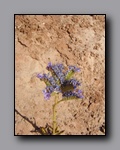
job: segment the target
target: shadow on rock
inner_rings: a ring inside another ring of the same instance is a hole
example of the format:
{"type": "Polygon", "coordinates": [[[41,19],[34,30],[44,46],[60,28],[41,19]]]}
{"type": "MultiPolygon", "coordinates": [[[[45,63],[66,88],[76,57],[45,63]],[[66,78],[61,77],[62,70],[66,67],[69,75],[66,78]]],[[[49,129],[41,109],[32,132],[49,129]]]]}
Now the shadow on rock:
{"type": "Polygon", "coordinates": [[[34,130],[30,131],[31,132],[35,132],[40,134],[41,135],[52,135],[52,127],[49,125],[47,123],[45,127],[38,127],[36,124],[35,118],[33,118],[34,120],[34,122],[32,121],[27,117],[23,115],[17,110],[15,108],[15,112],[28,122],[33,126],[34,130]]]}

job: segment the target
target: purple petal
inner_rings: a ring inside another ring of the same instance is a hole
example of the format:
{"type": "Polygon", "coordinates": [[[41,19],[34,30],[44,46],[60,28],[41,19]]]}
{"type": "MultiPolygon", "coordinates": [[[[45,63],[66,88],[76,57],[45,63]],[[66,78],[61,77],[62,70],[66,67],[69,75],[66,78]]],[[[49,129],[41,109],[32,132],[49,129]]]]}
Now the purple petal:
{"type": "Polygon", "coordinates": [[[37,74],[37,77],[41,79],[43,78],[43,75],[41,74],[37,74]]]}
{"type": "Polygon", "coordinates": [[[50,99],[50,95],[51,96],[49,92],[48,93],[46,89],[44,90],[43,91],[45,101],[46,100],[50,99]]]}

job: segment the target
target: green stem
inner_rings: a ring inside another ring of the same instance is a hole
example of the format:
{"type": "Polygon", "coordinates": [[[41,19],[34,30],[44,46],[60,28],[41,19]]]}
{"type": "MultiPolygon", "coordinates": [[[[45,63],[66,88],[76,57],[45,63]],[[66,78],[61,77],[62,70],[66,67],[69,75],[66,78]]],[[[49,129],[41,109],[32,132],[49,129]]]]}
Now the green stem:
{"type": "Polygon", "coordinates": [[[74,99],[63,99],[59,101],[54,105],[60,104],[58,103],[65,101],[72,100],[74,99]]]}
{"type": "Polygon", "coordinates": [[[56,109],[55,109],[57,102],[57,97],[55,95],[55,102],[53,106],[53,135],[55,135],[56,123],[56,109]]]}
{"type": "Polygon", "coordinates": [[[55,130],[57,126],[56,123],[57,125],[56,120],[56,108],[55,110],[56,107],[60,102],[70,100],[74,100],[72,99],[63,99],[59,101],[56,99],[58,98],[55,94],[55,101],[53,105],[53,135],[57,135],[56,134],[55,130]]]}

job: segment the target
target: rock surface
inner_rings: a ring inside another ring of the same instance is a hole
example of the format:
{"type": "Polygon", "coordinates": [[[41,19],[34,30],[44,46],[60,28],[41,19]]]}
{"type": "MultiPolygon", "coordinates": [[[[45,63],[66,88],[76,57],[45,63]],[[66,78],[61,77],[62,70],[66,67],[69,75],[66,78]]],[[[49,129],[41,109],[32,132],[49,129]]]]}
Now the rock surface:
{"type": "Polygon", "coordinates": [[[57,122],[61,130],[66,130],[63,134],[68,135],[105,135],[105,16],[103,15],[16,15],[15,18],[15,135],[39,135],[39,132],[34,132],[35,128],[35,122],[37,127],[44,127],[47,123],[52,125],[52,107],[54,100],[53,98],[45,102],[42,92],[45,86],[44,82],[40,82],[40,80],[35,77],[36,73],[47,73],[46,66],[48,62],[57,63],[57,62],[62,63],[66,66],[70,65],[74,65],[80,68],[82,70],[75,76],[80,80],[81,84],[81,89],[83,90],[84,100],[75,100],[66,102],[62,102],[57,109],[57,122]]]}

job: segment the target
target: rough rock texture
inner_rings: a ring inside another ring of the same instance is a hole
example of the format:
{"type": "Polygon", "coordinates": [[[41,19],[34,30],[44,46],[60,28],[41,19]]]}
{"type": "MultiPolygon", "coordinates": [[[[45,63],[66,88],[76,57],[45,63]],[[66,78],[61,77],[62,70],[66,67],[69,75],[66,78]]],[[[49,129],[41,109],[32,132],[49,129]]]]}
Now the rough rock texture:
{"type": "Polygon", "coordinates": [[[15,18],[15,135],[40,135],[40,133],[33,131],[39,127],[44,127],[47,123],[52,125],[52,106],[54,99],[54,97],[47,101],[45,101],[42,92],[45,86],[44,82],[40,82],[40,80],[35,77],[36,73],[47,73],[46,66],[49,62],[55,63],[57,62],[62,63],[66,66],[71,65],[75,65],[81,69],[81,72],[76,75],[81,83],[81,87],[79,87],[83,90],[84,100],[76,100],[59,103],[61,104],[57,108],[57,121],[60,129],[65,131],[63,135],[105,135],[105,16],[103,15],[16,15],[15,18]]]}

